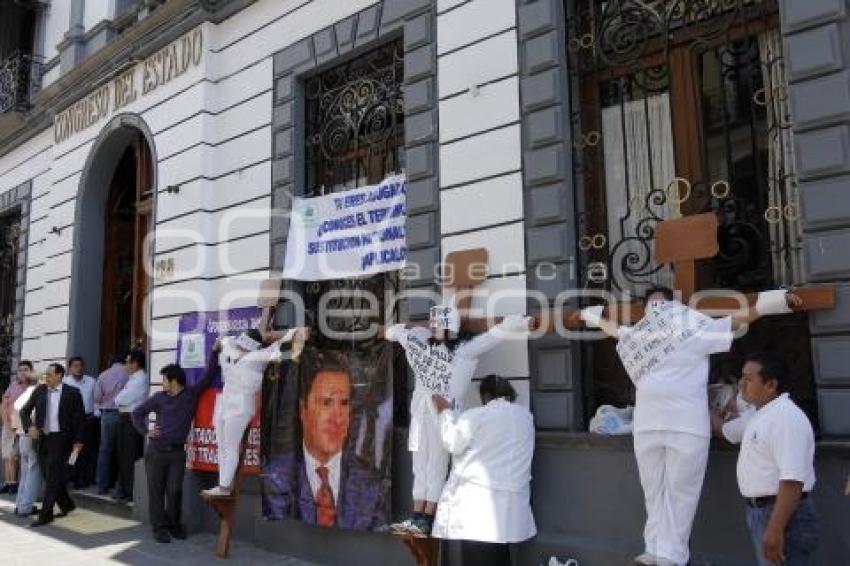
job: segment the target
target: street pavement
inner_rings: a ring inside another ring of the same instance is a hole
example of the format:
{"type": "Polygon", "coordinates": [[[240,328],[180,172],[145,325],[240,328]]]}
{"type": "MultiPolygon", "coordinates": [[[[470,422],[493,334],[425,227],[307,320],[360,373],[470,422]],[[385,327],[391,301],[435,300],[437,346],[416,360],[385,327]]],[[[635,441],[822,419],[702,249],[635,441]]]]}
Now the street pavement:
{"type": "Polygon", "coordinates": [[[0,499],[0,564],[7,566],[137,565],[142,566],[209,566],[215,563],[229,565],[320,566],[313,563],[264,551],[235,539],[231,545],[230,558],[224,562],[214,555],[215,535],[205,533],[191,536],[185,541],[173,541],[167,544],[156,543],[152,538],[149,526],[135,521],[79,507],[67,517],[59,519],[49,526],[33,529],[28,526],[31,520],[14,516],[14,504],[7,496],[0,499]]]}

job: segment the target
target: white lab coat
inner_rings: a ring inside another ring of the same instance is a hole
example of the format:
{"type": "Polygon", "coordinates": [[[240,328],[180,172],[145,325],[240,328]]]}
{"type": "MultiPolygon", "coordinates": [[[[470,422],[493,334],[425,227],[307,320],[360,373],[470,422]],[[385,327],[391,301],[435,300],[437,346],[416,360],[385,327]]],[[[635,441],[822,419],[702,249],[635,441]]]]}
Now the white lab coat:
{"type": "Polygon", "coordinates": [[[536,535],[536,528],[530,504],[531,465],[534,450],[535,430],[531,413],[523,407],[502,399],[495,399],[483,406],[464,411],[459,417],[449,410],[440,415],[441,436],[444,446],[452,454],[453,462],[451,473],[440,498],[431,536],[439,538],[468,540],[495,543],[511,543],[524,541],[536,535]]]}
{"type": "Polygon", "coordinates": [[[385,334],[387,340],[397,342],[404,348],[409,365],[416,380],[410,408],[410,423],[408,437],[408,449],[412,452],[413,484],[413,500],[437,501],[445,483],[449,456],[440,445],[438,425],[431,398],[435,392],[456,403],[463,399],[472,381],[480,356],[495,347],[499,341],[513,333],[525,332],[528,328],[528,322],[525,317],[517,315],[507,315],[499,325],[451,350],[443,343],[431,344],[431,331],[422,327],[407,328],[401,323],[388,328],[385,334]]]}

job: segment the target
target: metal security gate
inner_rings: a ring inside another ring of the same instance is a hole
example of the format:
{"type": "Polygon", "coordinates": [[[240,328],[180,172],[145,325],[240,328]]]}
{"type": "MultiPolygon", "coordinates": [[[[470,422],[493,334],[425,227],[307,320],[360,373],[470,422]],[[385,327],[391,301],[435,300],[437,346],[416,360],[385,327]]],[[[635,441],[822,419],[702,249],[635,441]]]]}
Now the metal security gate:
{"type": "MultiPolygon", "coordinates": [[[[606,2],[579,0],[570,7],[568,45],[574,97],[572,114],[579,193],[584,208],[578,233],[583,283],[588,288],[609,289],[625,297],[642,294],[651,285],[672,283],[671,267],[653,264],[655,226],[665,219],[712,211],[718,216],[720,253],[714,258],[697,262],[696,287],[752,291],[804,283],[799,197],[794,166],[790,113],[776,2],[772,0],[614,0],[606,2]]],[[[760,322],[738,347],[780,349],[789,353],[799,373],[798,396],[812,408],[814,396],[806,316],[801,315],[760,322]]],[[[633,403],[633,388],[616,362],[611,343],[595,343],[587,357],[590,375],[588,409],[603,403],[633,403]]],[[[713,379],[730,379],[737,370],[734,354],[713,364],[713,379]]]]}
{"type": "MultiPolygon", "coordinates": [[[[405,164],[403,89],[403,46],[401,40],[397,40],[308,79],[304,86],[306,105],[306,184],[308,196],[316,196],[377,183],[389,174],[401,172],[405,164]]],[[[384,323],[384,294],[398,292],[400,280],[397,274],[381,274],[376,276],[307,283],[303,292],[308,320],[315,328],[318,305],[323,295],[334,293],[326,304],[327,308],[351,312],[327,321],[329,328],[341,334],[351,334],[352,338],[375,322],[384,323]],[[371,306],[361,293],[367,293],[379,299],[378,317],[371,317],[364,314],[371,306]]],[[[339,341],[318,333],[317,342],[339,347],[339,341]]],[[[393,319],[395,314],[391,312],[388,318],[393,319]]]]}
{"type": "Polygon", "coordinates": [[[20,222],[20,215],[16,212],[0,216],[0,387],[4,391],[15,368],[13,366],[15,337],[15,310],[17,286],[19,243],[21,229],[20,222]]]}

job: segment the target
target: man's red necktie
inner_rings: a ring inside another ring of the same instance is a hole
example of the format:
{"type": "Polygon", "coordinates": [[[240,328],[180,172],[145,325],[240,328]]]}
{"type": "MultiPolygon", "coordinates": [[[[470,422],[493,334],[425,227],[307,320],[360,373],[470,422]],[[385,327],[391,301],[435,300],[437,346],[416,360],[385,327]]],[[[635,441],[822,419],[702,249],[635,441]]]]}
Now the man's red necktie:
{"type": "Polygon", "coordinates": [[[332,526],[335,524],[336,512],[333,494],[329,482],[329,471],[327,467],[323,466],[320,466],[315,469],[321,481],[321,483],[315,495],[315,499],[317,510],[317,524],[320,526],[332,526]]]}

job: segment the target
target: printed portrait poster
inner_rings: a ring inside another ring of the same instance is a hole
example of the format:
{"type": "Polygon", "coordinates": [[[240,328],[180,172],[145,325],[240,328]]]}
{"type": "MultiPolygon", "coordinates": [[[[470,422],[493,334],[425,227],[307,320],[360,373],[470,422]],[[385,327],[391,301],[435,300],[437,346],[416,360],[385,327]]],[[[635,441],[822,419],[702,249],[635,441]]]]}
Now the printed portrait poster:
{"type": "Polygon", "coordinates": [[[365,531],[377,529],[387,524],[390,514],[391,458],[393,415],[392,345],[383,341],[370,345],[353,347],[350,351],[321,350],[309,345],[297,361],[290,362],[286,375],[277,381],[275,390],[267,394],[264,401],[263,488],[263,510],[265,518],[270,520],[293,519],[316,525],[365,531]]]}
{"type": "MultiPolygon", "coordinates": [[[[216,340],[221,337],[236,335],[244,331],[258,326],[262,310],[256,306],[230,310],[190,313],[181,316],[178,328],[179,335],[177,361],[185,370],[188,385],[193,385],[201,379],[216,340]]],[[[218,369],[212,386],[204,391],[199,398],[192,428],[186,446],[188,468],[200,471],[218,471],[217,447],[214,424],[214,411],[222,386],[221,373],[218,369]]],[[[260,441],[260,395],[258,394],[256,412],[251,422],[245,456],[241,469],[243,473],[257,475],[260,471],[259,461],[260,441]]]]}

